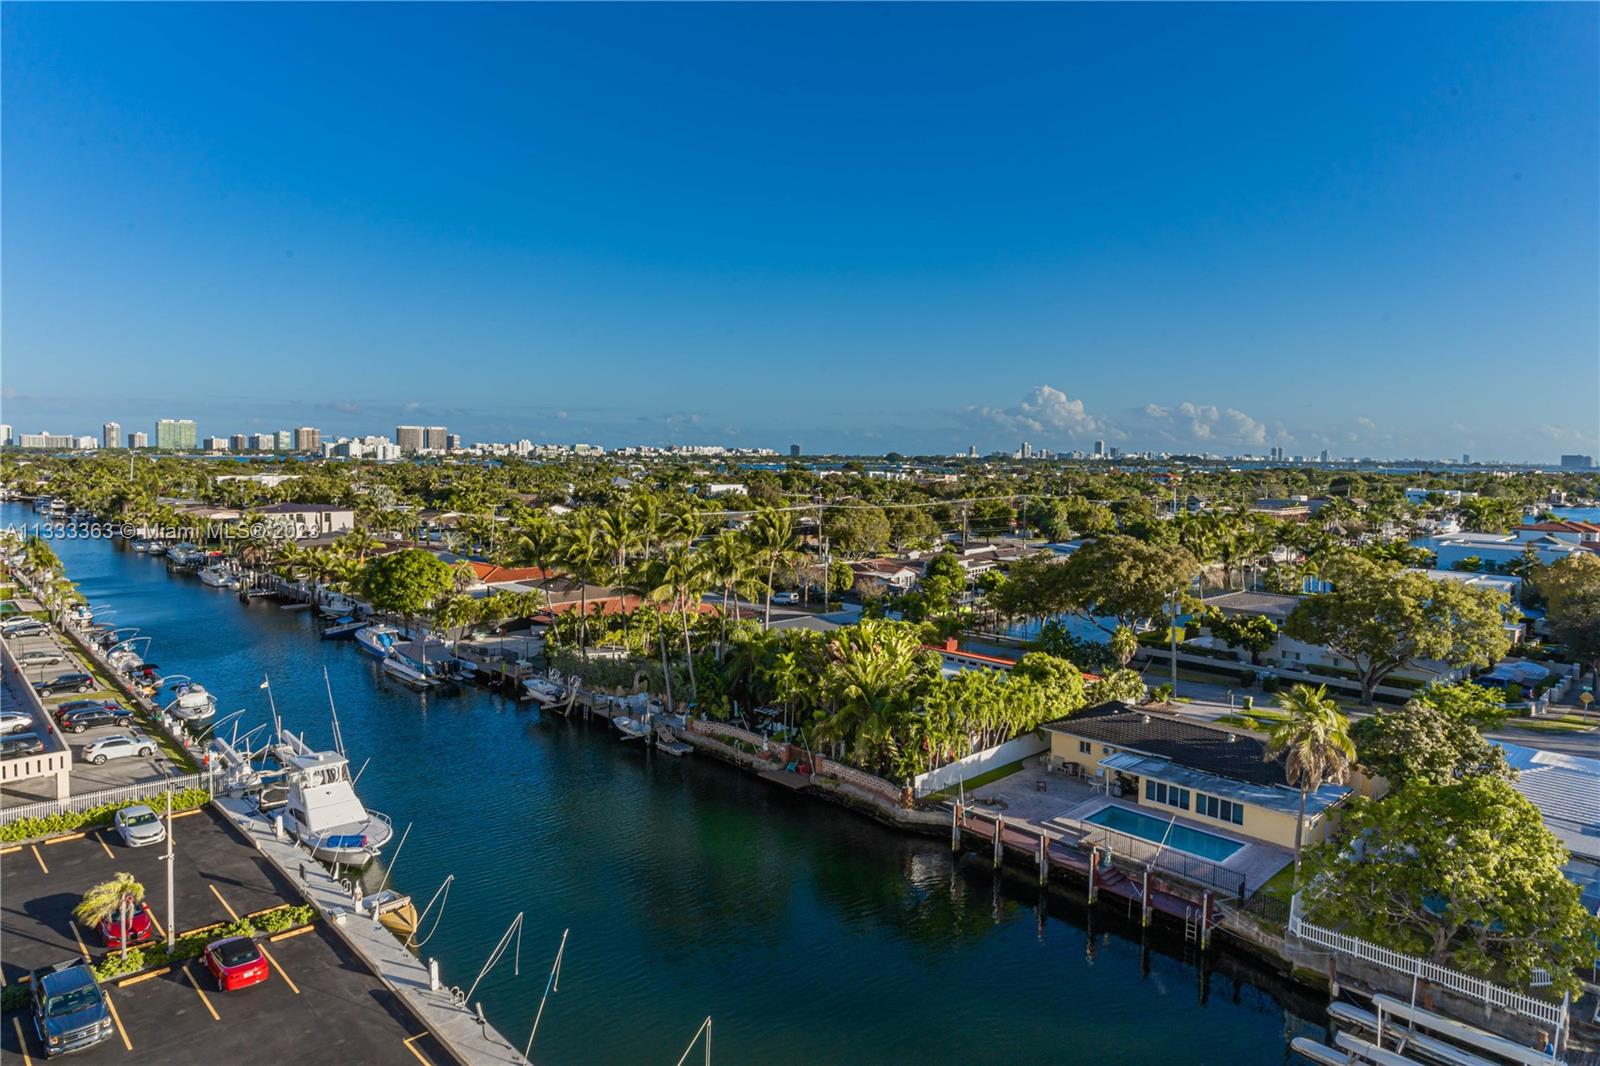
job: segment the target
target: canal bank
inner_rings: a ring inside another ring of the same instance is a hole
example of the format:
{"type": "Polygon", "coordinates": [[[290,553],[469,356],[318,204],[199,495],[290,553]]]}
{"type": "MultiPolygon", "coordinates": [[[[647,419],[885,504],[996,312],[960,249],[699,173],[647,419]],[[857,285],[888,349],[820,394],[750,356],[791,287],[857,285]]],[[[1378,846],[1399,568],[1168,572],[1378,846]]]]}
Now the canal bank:
{"type": "MultiPolygon", "coordinates": [[[[258,722],[267,714],[260,678],[268,673],[287,724],[326,744],[331,738],[321,668],[327,664],[354,766],[371,757],[359,786],[364,800],[415,829],[392,875],[398,886],[425,901],[448,873],[456,875],[442,923],[425,949],[455,981],[474,975],[515,913],[526,914],[520,978],[503,961],[476,997],[514,1043],[526,1038],[561,931],[571,928],[561,984],[541,1023],[534,1056],[540,1062],[675,1061],[705,1014],[716,1018],[717,1056],[736,1063],[1061,1061],[1111,1052],[1128,1061],[1283,1062],[1288,1035],[1323,1030],[1319,1004],[1264,968],[1214,950],[1208,964],[1178,937],[1066,899],[1039,900],[1025,880],[996,879],[983,861],[951,859],[948,840],[916,838],[774,787],[698,754],[676,761],[620,744],[603,724],[562,721],[481,690],[419,696],[388,681],[349,645],[319,642],[309,612],[284,610],[167,574],[162,563],[104,541],[53,544],[87,595],[152,636],[151,658],[197,678],[219,695],[223,715],[242,707],[258,722]]],[[[31,519],[25,508],[11,508],[6,522],[31,519]]]]}

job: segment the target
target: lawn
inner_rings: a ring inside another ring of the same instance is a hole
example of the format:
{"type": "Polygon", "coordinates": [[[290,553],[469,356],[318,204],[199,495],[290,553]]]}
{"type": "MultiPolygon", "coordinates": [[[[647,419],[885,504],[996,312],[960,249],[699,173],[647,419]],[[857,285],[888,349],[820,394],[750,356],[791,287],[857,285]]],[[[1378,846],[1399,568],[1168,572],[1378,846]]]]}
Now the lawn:
{"type": "Polygon", "coordinates": [[[1556,733],[1587,733],[1593,731],[1595,727],[1592,723],[1585,722],[1581,723],[1563,719],[1544,719],[1511,719],[1506,722],[1506,727],[1532,731],[1556,733]]]}
{"type": "Polygon", "coordinates": [[[1022,769],[1025,760],[1019,760],[1000,766],[977,776],[966,780],[962,785],[949,787],[922,798],[930,802],[956,798],[962,789],[970,793],[977,788],[1012,775],[1022,769]]]}
{"type": "Polygon", "coordinates": [[[1294,867],[1292,863],[1278,872],[1257,890],[1258,894],[1269,896],[1286,902],[1290,900],[1293,894],[1294,874],[1294,867]]]}

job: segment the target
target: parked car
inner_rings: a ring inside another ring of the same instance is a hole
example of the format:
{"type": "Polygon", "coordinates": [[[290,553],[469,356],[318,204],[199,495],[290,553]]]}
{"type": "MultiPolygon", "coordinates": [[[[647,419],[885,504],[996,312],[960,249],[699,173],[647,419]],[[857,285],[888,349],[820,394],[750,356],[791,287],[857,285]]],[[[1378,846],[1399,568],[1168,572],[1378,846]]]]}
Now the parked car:
{"type": "Polygon", "coordinates": [[[219,991],[234,991],[263,982],[269,977],[269,965],[260,948],[249,937],[230,937],[209,943],[203,954],[204,963],[216,982],[219,991]]]}
{"type": "Polygon", "coordinates": [[[14,733],[32,729],[32,717],[27,713],[9,710],[0,711],[0,736],[8,735],[14,733]]]}
{"type": "Polygon", "coordinates": [[[31,1010],[38,1037],[47,1057],[91,1046],[112,1036],[113,1024],[106,998],[87,962],[74,958],[69,961],[32,971],[29,987],[31,1010]]]}
{"type": "Polygon", "coordinates": [[[163,842],[166,838],[166,827],[153,809],[143,803],[117,809],[113,817],[114,828],[128,847],[136,847],[163,842]]]}
{"type": "Polygon", "coordinates": [[[0,635],[8,639],[41,635],[48,632],[48,626],[39,620],[31,619],[15,619],[0,626],[0,635]]]}
{"type": "MultiPolygon", "coordinates": [[[[155,928],[148,903],[141,903],[132,909],[129,918],[126,945],[130,947],[144,944],[155,938],[155,928]]],[[[104,945],[108,950],[120,950],[124,945],[124,936],[120,914],[107,919],[101,923],[99,931],[104,945]]]]}
{"type": "Polygon", "coordinates": [[[797,591],[791,590],[772,592],[771,601],[773,604],[784,605],[791,605],[798,604],[800,600],[800,595],[797,591]]]}
{"type": "Polygon", "coordinates": [[[42,666],[55,665],[65,661],[65,657],[59,650],[49,649],[37,649],[23,652],[15,656],[19,666],[42,666]]]}
{"type": "Polygon", "coordinates": [[[61,674],[51,680],[35,682],[33,686],[40,697],[48,697],[60,692],[74,692],[81,693],[93,690],[98,684],[91,675],[80,672],[61,674]]]}
{"type": "Polygon", "coordinates": [[[42,738],[33,732],[10,734],[0,739],[0,758],[10,758],[42,752],[46,749],[42,738]]]}
{"type": "Polygon", "coordinates": [[[118,734],[98,740],[84,748],[83,757],[95,765],[104,764],[108,759],[134,756],[149,757],[153,755],[156,749],[154,742],[141,734],[118,734]]]}
{"type": "Polygon", "coordinates": [[[58,722],[69,713],[87,708],[100,707],[109,704],[115,707],[114,701],[99,699],[81,699],[64,701],[48,710],[58,722]]]}
{"type": "Polygon", "coordinates": [[[111,724],[126,728],[132,725],[132,714],[125,708],[113,702],[98,703],[71,711],[58,717],[58,722],[64,731],[78,734],[93,726],[111,724]]]}

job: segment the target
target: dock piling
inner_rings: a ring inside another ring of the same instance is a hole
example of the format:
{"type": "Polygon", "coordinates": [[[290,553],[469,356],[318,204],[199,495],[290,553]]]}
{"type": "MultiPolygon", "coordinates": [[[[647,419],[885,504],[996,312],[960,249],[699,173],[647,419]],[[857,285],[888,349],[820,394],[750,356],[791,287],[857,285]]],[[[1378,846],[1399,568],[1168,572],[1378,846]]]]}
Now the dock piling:
{"type": "Polygon", "coordinates": [[[993,866],[997,870],[1001,867],[1003,856],[1004,817],[997,815],[995,822],[994,837],[993,866]]]}
{"type": "Polygon", "coordinates": [[[953,853],[959,853],[961,842],[961,805],[958,803],[952,806],[952,825],[951,844],[953,853]]]}
{"type": "Polygon", "coordinates": [[[1038,878],[1040,886],[1046,886],[1048,878],[1048,861],[1047,838],[1045,834],[1041,832],[1038,838],[1038,849],[1037,853],[1038,867],[1038,878]]]}
{"type": "Polygon", "coordinates": [[[1091,846],[1090,857],[1090,862],[1088,874],[1088,901],[1091,905],[1095,902],[1097,894],[1097,880],[1100,863],[1100,850],[1099,845],[1091,846]]]}
{"type": "Polygon", "coordinates": [[[1147,866],[1142,873],[1141,896],[1142,911],[1141,916],[1141,926],[1148,927],[1150,923],[1150,873],[1147,866]]]}

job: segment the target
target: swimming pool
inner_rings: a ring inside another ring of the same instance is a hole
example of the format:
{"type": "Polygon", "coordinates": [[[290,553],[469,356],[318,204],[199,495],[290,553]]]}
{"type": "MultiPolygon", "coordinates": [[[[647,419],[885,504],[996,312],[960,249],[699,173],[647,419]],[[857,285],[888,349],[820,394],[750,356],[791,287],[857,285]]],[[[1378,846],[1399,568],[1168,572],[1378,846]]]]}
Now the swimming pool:
{"type": "Polygon", "coordinates": [[[1164,841],[1166,847],[1221,863],[1243,847],[1242,843],[1176,823],[1171,823],[1167,820],[1118,806],[1106,806],[1084,820],[1090,823],[1157,843],[1164,841]]]}

